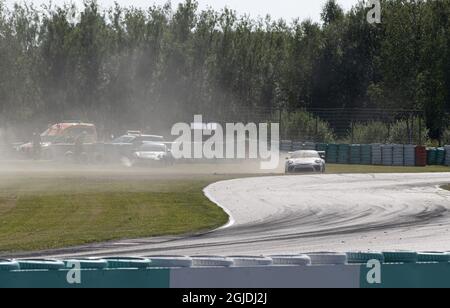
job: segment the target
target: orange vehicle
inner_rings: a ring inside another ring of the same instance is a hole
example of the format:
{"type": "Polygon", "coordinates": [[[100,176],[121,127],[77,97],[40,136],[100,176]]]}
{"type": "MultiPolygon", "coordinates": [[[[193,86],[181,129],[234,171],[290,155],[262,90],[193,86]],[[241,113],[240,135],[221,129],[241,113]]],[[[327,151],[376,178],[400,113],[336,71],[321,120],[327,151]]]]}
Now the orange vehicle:
{"type": "MultiPolygon", "coordinates": [[[[60,144],[74,144],[76,139],[83,134],[84,136],[84,143],[92,144],[97,142],[97,132],[96,127],[94,124],[78,122],[67,122],[50,125],[48,129],[40,135],[40,142],[41,150],[40,148],[41,157],[47,159],[52,158],[51,151],[49,150],[51,145],[60,144]]],[[[17,147],[17,150],[28,158],[33,157],[34,149],[34,142],[28,142],[17,147]]]]}

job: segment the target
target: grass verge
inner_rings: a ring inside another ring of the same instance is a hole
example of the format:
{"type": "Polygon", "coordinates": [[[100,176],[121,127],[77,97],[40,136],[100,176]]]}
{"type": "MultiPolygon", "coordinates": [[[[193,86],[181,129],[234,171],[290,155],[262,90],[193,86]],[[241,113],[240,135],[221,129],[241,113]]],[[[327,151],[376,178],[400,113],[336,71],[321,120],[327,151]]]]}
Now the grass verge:
{"type": "Polygon", "coordinates": [[[159,179],[81,178],[56,178],[16,178],[12,181],[0,181],[0,253],[50,249],[118,239],[184,234],[217,228],[227,222],[228,216],[203,195],[202,190],[209,183],[219,179],[213,177],[209,179],[196,178],[188,180],[170,179],[157,180],[159,179]]]}
{"type": "MultiPolygon", "coordinates": [[[[218,166],[188,166],[186,173],[178,174],[178,170],[164,175],[139,170],[135,171],[92,171],[86,170],[54,171],[30,171],[24,168],[20,171],[5,172],[0,175],[0,254],[60,248],[112,240],[193,233],[216,228],[225,224],[228,219],[226,213],[211,202],[203,195],[203,188],[216,181],[248,176],[248,174],[229,175],[228,165],[222,166],[223,175],[211,174],[218,166]],[[191,174],[190,171],[205,172],[205,174],[191,174]]],[[[449,172],[450,168],[442,166],[414,167],[363,166],[357,165],[335,165],[329,164],[326,173],[398,173],[449,172]]]]}

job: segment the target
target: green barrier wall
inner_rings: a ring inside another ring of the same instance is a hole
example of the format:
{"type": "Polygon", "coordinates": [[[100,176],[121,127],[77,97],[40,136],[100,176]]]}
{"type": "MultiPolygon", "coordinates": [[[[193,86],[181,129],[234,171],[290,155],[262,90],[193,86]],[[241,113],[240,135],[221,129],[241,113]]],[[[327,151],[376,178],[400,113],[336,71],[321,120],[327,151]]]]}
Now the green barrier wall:
{"type": "Polygon", "coordinates": [[[364,265],[357,265],[321,266],[233,268],[207,268],[124,270],[81,270],[81,284],[69,284],[67,280],[68,270],[32,271],[0,271],[0,288],[172,288],[188,287],[205,288],[233,288],[237,287],[244,288],[313,288],[359,288],[450,288],[450,263],[419,263],[415,264],[380,264],[379,276],[381,283],[368,283],[368,273],[374,269],[364,265]]]}
{"type": "Polygon", "coordinates": [[[48,271],[14,271],[10,272],[4,271],[0,271],[0,288],[170,288],[170,269],[136,270],[120,270],[81,270],[81,284],[69,284],[67,280],[68,270],[48,271]]]}
{"type": "Polygon", "coordinates": [[[450,288],[450,263],[419,263],[415,264],[382,264],[380,273],[381,275],[381,284],[368,284],[367,275],[371,269],[368,269],[366,265],[362,265],[360,273],[361,288],[450,288]]]}

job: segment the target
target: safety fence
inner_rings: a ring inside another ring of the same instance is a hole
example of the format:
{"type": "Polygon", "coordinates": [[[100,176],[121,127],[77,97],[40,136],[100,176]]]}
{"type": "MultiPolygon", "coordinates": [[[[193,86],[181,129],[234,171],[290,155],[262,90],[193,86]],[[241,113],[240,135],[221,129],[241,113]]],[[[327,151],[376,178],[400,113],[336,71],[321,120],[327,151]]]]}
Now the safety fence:
{"type": "MultiPolygon", "coordinates": [[[[280,123],[280,139],[297,139],[310,140],[316,142],[330,142],[330,140],[346,140],[350,143],[370,143],[374,142],[387,143],[409,143],[422,144],[426,142],[428,132],[423,111],[417,110],[393,109],[353,108],[313,108],[291,109],[280,107],[266,108],[241,107],[231,109],[221,110],[201,111],[197,113],[203,115],[203,120],[208,123],[219,123],[223,125],[227,123],[280,123]]],[[[450,120],[443,120],[442,125],[442,131],[450,125],[450,120]]]]}
{"type": "Polygon", "coordinates": [[[437,148],[412,145],[394,144],[331,144],[308,142],[300,142],[288,140],[282,140],[280,143],[280,151],[285,152],[293,152],[303,150],[314,150],[326,153],[326,163],[338,164],[373,165],[396,166],[412,166],[443,165],[450,166],[450,146],[440,147],[437,148]]]}
{"type": "Polygon", "coordinates": [[[173,288],[294,288],[298,287],[349,288],[418,287],[450,287],[450,254],[437,252],[429,253],[420,253],[409,251],[385,251],[387,252],[311,253],[299,255],[259,256],[239,256],[231,257],[203,256],[189,257],[159,256],[144,258],[126,258],[122,257],[61,260],[0,260],[0,288],[102,288],[106,287],[173,288]]]}

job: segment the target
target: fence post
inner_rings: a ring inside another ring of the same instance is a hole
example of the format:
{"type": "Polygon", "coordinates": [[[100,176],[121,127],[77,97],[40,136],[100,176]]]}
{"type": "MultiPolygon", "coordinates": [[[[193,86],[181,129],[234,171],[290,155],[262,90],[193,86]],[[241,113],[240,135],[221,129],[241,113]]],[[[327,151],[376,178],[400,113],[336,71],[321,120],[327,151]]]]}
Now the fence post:
{"type": "Polygon", "coordinates": [[[351,122],[351,144],[354,144],[354,121],[352,117],[351,122]]]}
{"type": "Polygon", "coordinates": [[[282,141],[285,138],[283,129],[282,124],[282,109],[283,109],[281,105],[279,108],[279,128],[282,141]]]}
{"type": "Polygon", "coordinates": [[[406,118],[407,132],[407,137],[408,141],[411,145],[412,142],[411,141],[412,138],[411,133],[412,129],[410,125],[410,116],[409,114],[406,118]]]}
{"type": "Polygon", "coordinates": [[[314,141],[317,142],[318,140],[318,118],[316,115],[315,120],[315,132],[314,141]]]}
{"type": "Polygon", "coordinates": [[[419,145],[422,145],[422,118],[423,117],[419,116],[419,145]]]}

